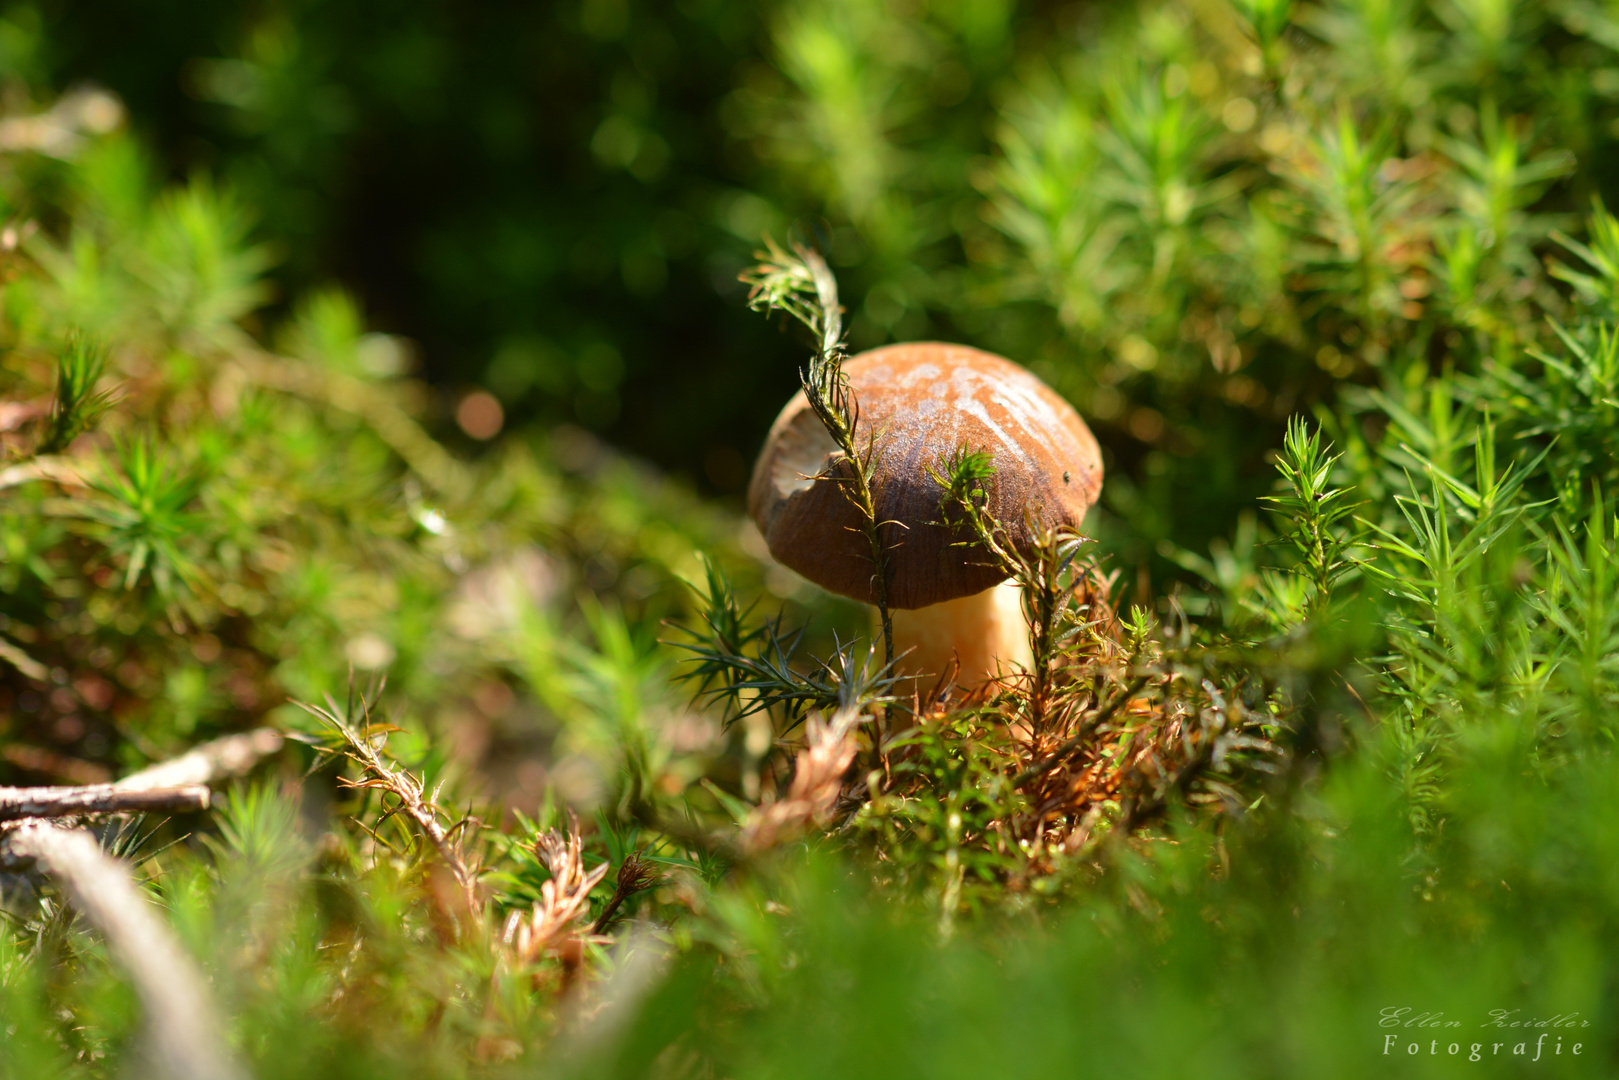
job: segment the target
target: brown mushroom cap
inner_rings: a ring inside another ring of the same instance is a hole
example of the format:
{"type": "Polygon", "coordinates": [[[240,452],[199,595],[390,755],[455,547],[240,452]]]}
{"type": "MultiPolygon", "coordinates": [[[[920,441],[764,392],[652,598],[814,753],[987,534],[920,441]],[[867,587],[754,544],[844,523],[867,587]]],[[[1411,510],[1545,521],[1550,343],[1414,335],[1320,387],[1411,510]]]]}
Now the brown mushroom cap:
{"type": "MultiPolygon", "coordinates": [[[[980,548],[955,546],[962,536],[941,525],[942,490],[929,471],[939,469],[940,458],[959,448],[990,453],[997,472],[986,488],[989,511],[1004,525],[1013,544],[1027,552],[1032,546],[1029,512],[1045,525],[1077,528],[1100,492],[1102,469],[1097,441],[1071,406],[1026,369],[1000,357],[968,347],[937,343],[907,343],[877,349],[849,359],[843,366],[859,409],[856,444],[863,448],[870,433],[878,433],[872,491],[879,521],[896,522],[883,530],[888,556],[888,598],[891,608],[914,609],[977,593],[1005,579],[980,548]]],[[[777,560],[822,587],[868,603],[876,603],[869,547],[857,511],[834,476],[841,455],[800,392],[788,403],[772,427],[755,468],[749,491],[749,510],[777,560]]]]}

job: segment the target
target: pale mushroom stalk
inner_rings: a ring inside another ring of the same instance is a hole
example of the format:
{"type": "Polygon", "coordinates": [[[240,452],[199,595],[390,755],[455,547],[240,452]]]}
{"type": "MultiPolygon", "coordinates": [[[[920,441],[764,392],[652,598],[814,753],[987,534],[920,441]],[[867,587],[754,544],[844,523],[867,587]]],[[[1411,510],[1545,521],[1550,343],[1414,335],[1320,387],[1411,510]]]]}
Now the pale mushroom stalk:
{"type": "Polygon", "coordinates": [[[1030,670],[1033,659],[1018,586],[1009,580],[981,592],[913,610],[897,610],[892,613],[897,672],[926,683],[954,671],[954,681],[963,686],[976,686],[1017,669],[1030,670]]]}

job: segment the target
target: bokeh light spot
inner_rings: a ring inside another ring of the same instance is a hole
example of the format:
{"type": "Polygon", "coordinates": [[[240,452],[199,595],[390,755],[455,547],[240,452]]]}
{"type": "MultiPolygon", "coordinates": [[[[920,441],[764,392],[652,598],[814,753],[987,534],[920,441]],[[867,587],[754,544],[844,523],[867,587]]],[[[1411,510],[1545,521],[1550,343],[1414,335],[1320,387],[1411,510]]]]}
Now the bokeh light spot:
{"type": "Polygon", "coordinates": [[[479,390],[468,394],[463,398],[456,409],[455,418],[459,427],[471,438],[482,441],[491,439],[499,433],[504,423],[504,411],[499,401],[487,391],[479,390]]]}

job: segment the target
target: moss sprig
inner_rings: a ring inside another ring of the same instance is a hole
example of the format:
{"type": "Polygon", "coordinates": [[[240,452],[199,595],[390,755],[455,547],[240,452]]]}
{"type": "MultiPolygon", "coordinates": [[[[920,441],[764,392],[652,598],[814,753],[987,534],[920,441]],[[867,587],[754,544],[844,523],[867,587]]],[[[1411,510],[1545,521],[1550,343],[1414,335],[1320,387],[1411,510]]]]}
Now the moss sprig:
{"type": "Polygon", "coordinates": [[[860,406],[843,368],[847,355],[836,278],[821,255],[806,245],[794,243],[788,252],[767,237],[765,250],[755,253],[758,263],[740,277],[750,287],[748,306],[758,312],[783,311],[805,325],[816,336],[816,350],[799,377],[807,401],[838,449],[840,457],[828,475],[837,480],[858,513],[872,564],[873,593],[882,628],[885,664],[893,663],[892,624],[888,598],[888,562],[882,522],[878,519],[874,490],[878,450],[877,431],[867,431],[862,445],[859,435],[860,406]]]}

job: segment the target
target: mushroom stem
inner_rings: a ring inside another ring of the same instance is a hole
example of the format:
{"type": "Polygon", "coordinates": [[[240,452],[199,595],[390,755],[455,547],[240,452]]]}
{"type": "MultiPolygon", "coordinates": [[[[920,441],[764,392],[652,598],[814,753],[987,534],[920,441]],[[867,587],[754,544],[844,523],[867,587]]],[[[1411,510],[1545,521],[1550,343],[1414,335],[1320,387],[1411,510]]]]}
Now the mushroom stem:
{"type": "Polygon", "coordinates": [[[1032,666],[1032,655],[1018,587],[1009,580],[975,594],[917,609],[892,611],[892,620],[897,673],[928,683],[950,670],[952,662],[960,663],[955,682],[965,688],[976,688],[1015,665],[1026,670],[1032,666]]]}

